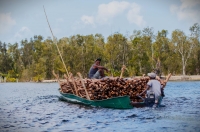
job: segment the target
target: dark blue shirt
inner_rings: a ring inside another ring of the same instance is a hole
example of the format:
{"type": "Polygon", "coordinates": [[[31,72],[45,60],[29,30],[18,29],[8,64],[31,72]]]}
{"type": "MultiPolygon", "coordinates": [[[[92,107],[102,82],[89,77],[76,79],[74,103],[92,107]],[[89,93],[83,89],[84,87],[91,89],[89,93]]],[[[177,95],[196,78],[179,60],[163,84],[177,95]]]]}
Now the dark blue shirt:
{"type": "Polygon", "coordinates": [[[89,74],[89,78],[92,78],[94,74],[98,71],[98,68],[94,68],[92,67],[96,64],[94,64],[90,67],[89,74]]]}

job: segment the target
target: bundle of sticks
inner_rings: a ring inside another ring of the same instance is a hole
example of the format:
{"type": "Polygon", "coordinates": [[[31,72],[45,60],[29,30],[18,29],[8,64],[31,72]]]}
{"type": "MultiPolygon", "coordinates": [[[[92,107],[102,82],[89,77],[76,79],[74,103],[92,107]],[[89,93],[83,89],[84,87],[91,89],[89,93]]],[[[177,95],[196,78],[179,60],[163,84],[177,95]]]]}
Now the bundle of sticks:
{"type": "Polygon", "coordinates": [[[86,95],[86,94],[84,87],[85,84],[85,87],[91,100],[97,100],[108,99],[114,97],[129,95],[131,100],[136,101],[137,101],[137,97],[136,96],[137,94],[142,92],[146,87],[146,85],[149,79],[150,78],[146,77],[139,79],[130,79],[116,78],[111,77],[100,80],[94,79],[83,79],[84,83],[84,85],[83,86],[80,79],[75,79],[73,83],[73,79],[69,79],[68,82],[62,82],[61,85],[61,91],[64,93],[68,93],[75,94],[83,98],[87,98],[86,95]]]}
{"type": "MultiPolygon", "coordinates": [[[[140,78],[129,78],[113,77],[109,77],[102,79],[84,79],[82,78],[80,73],[78,73],[79,77],[80,78],[74,78],[72,74],[70,74],[70,77],[66,77],[66,81],[64,82],[60,82],[61,92],[65,93],[69,93],[74,94],[83,98],[86,98],[90,100],[97,100],[108,99],[114,97],[123,96],[127,95],[130,96],[131,101],[137,102],[141,102],[141,99],[136,96],[136,95],[140,93],[145,89],[150,78],[144,76],[140,78]]],[[[158,78],[156,79],[158,80],[162,83],[160,84],[166,85],[166,83],[169,79],[169,75],[166,80],[162,80],[158,78]]],[[[143,97],[145,96],[144,94],[143,97]]]]}

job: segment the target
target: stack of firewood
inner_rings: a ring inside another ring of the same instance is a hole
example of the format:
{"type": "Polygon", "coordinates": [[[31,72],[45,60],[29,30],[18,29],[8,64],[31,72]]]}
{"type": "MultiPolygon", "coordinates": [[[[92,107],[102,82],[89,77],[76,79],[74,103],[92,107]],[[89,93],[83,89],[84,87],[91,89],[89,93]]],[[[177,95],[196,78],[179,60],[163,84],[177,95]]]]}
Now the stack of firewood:
{"type": "MultiPolygon", "coordinates": [[[[58,75],[56,75],[53,70],[53,75],[56,77],[59,82],[62,94],[63,93],[69,93],[91,100],[99,100],[108,99],[114,97],[123,96],[127,95],[130,96],[131,101],[135,102],[139,102],[142,100],[136,96],[140,93],[143,92],[145,88],[146,90],[147,84],[150,78],[143,75],[143,77],[139,78],[122,78],[124,70],[126,68],[123,64],[122,71],[120,77],[110,77],[102,79],[83,79],[80,73],[77,73],[79,77],[80,78],[74,78],[71,72],[68,76],[68,78],[65,74],[66,82],[60,82],[59,79],[58,75]]],[[[167,77],[166,80],[162,80],[158,77],[156,77],[156,78],[159,82],[165,86],[171,76],[171,72],[167,77]]],[[[144,98],[145,94],[141,96],[144,98]]]]}
{"type": "Polygon", "coordinates": [[[132,101],[137,102],[141,100],[136,96],[136,95],[142,92],[146,87],[148,80],[149,82],[149,77],[143,77],[139,79],[137,78],[130,78],[126,79],[122,78],[118,78],[110,77],[111,78],[100,79],[102,80],[94,79],[68,79],[68,81],[64,82],[61,83],[61,91],[64,93],[69,93],[74,94],[83,98],[87,98],[86,93],[87,92],[88,92],[89,98],[92,100],[97,100],[108,99],[114,97],[123,96],[128,95],[132,101]],[[84,83],[83,85],[81,82],[82,80],[84,83]],[[86,92],[84,88],[84,86],[86,88],[86,92]]]}

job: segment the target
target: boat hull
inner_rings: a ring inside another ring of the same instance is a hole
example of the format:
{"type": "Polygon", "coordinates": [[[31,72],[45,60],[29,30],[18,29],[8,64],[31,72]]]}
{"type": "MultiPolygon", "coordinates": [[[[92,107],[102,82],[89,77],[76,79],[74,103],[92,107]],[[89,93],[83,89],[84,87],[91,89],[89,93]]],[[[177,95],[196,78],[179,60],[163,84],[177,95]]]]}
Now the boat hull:
{"type": "MultiPolygon", "coordinates": [[[[143,98],[143,102],[131,102],[129,96],[123,96],[115,97],[107,99],[101,100],[90,100],[83,98],[80,97],[73,94],[65,93],[60,92],[61,96],[61,100],[62,100],[73,103],[86,105],[91,106],[107,108],[120,109],[130,109],[136,107],[151,107],[154,105],[149,103],[147,103],[143,98]]],[[[161,97],[158,104],[158,108],[161,105],[162,99],[161,97]]]]}
{"type": "Polygon", "coordinates": [[[134,107],[132,106],[131,103],[129,96],[124,96],[116,97],[108,99],[100,100],[88,100],[84,98],[82,98],[73,94],[65,93],[60,92],[61,96],[62,95],[61,99],[69,102],[81,104],[93,106],[98,107],[108,108],[119,109],[130,109],[134,107]]]}

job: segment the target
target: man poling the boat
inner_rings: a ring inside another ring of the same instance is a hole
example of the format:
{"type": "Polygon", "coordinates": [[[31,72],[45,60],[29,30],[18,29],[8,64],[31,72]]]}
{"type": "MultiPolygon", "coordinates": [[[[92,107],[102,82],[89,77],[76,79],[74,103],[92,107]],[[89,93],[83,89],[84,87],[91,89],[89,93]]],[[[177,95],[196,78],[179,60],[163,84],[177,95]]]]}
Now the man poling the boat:
{"type": "Polygon", "coordinates": [[[159,106],[163,106],[164,105],[160,105],[161,101],[163,97],[162,95],[164,95],[163,91],[163,87],[164,88],[166,84],[162,84],[161,86],[161,84],[156,78],[156,74],[152,72],[153,73],[148,73],[148,75],[150,78],[149,83],[148,81],[147,86],[145,90],[141,93],[136,96],[140,96],[146,92],[145,104],[149,106],[152,106],[153,104],[153,108],[155,108],[159,106]]]}
{"type": "Polygon", "coordinates": [[[105,77],[104,71],[104,69],[107,73],[109,70],[103,66],[100,66],[101,59],[99,58],[95,60],[95,62],[91,67],[89,71],[89,78],[92,79],[100,79],[104,77],[105,77]]]}

